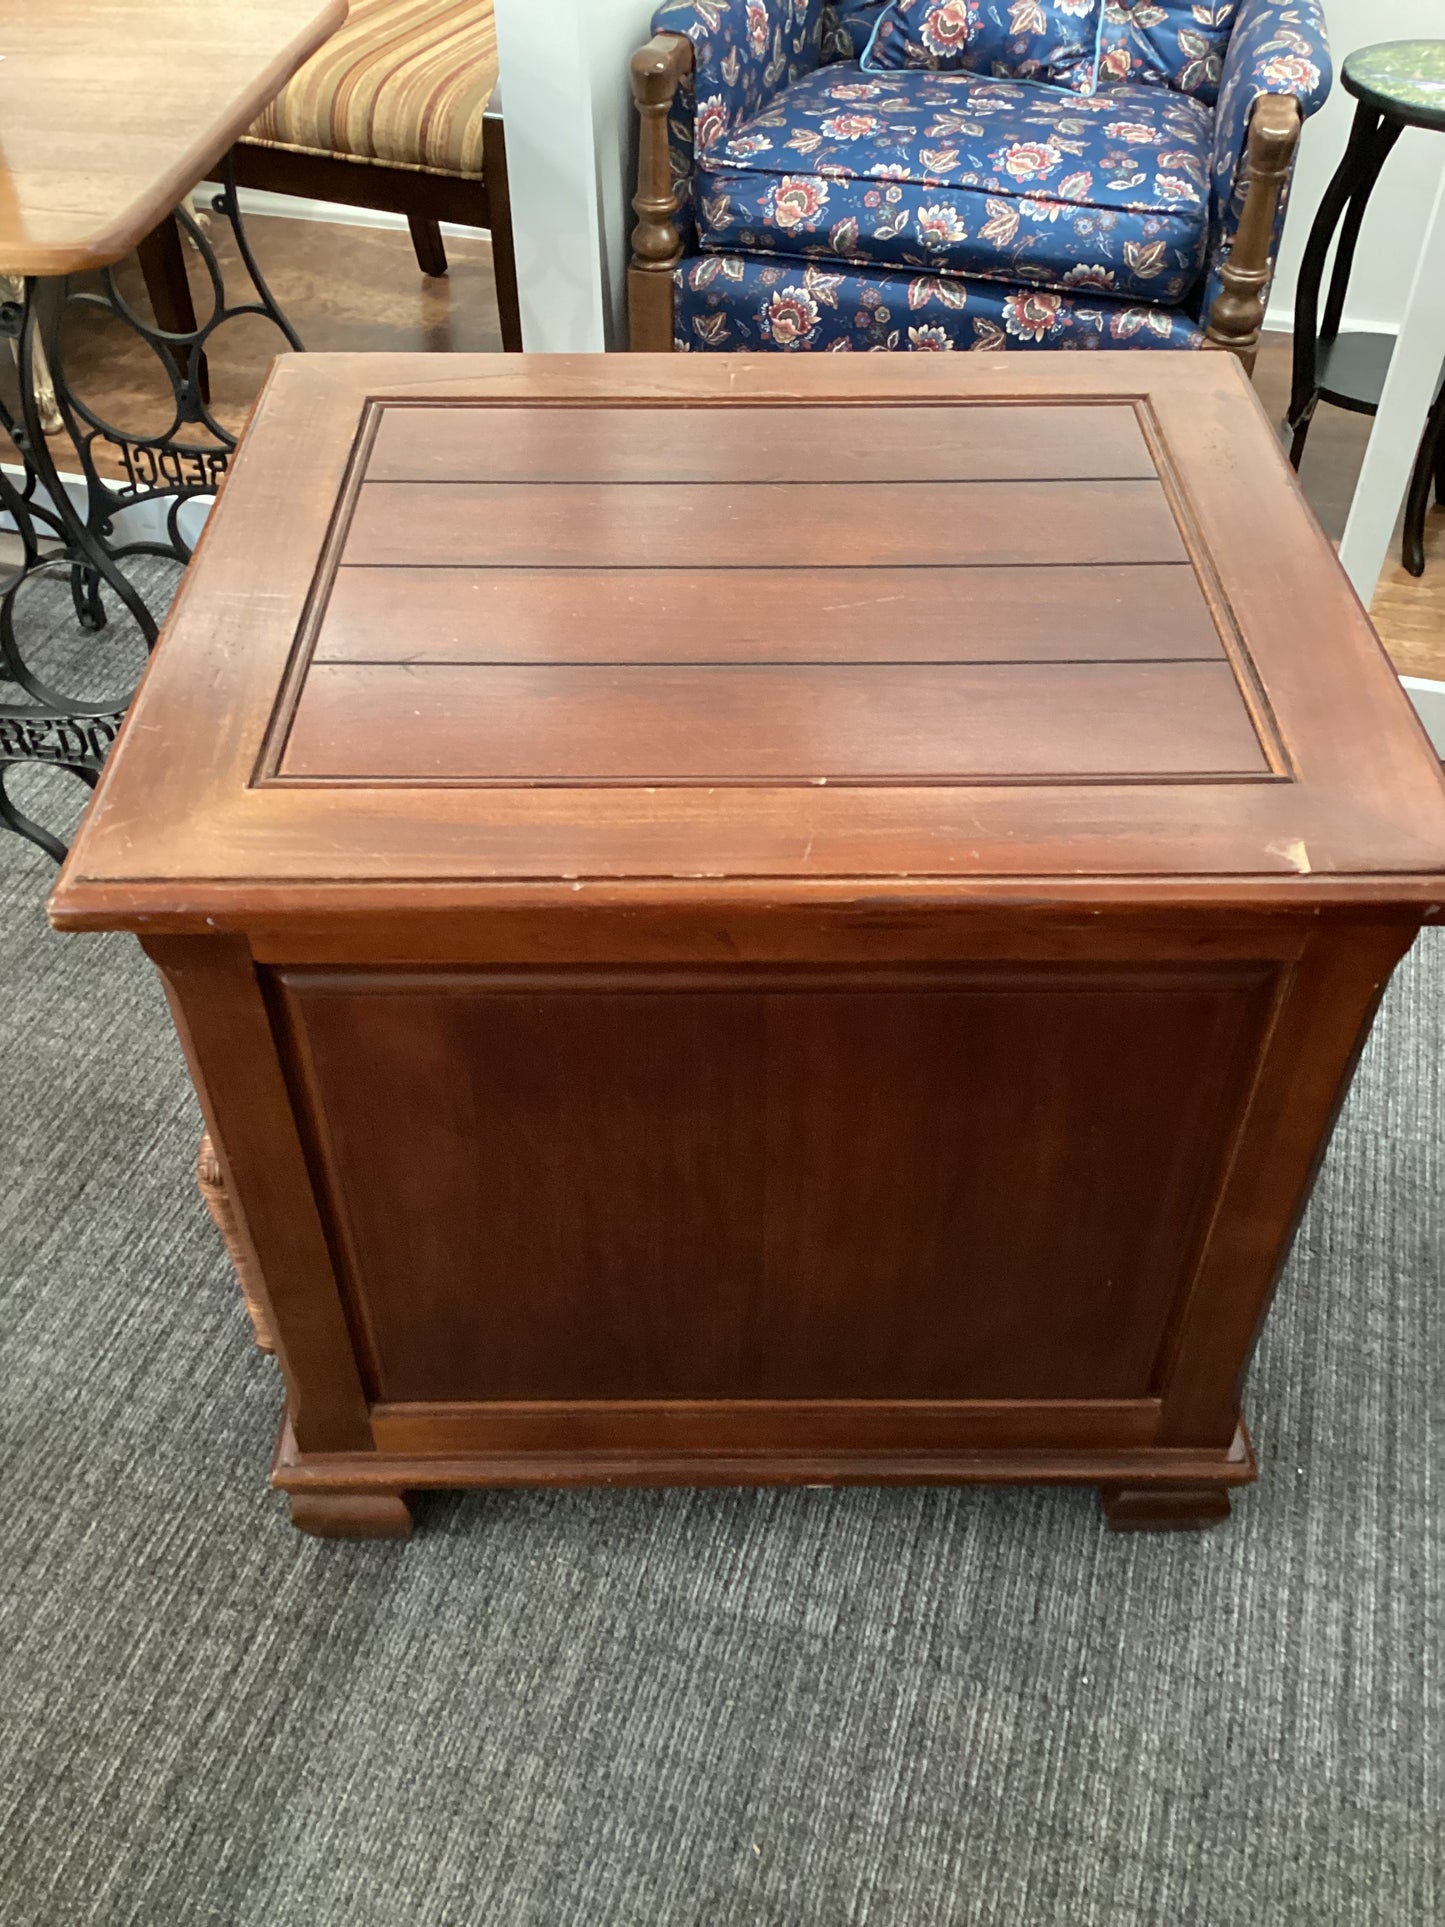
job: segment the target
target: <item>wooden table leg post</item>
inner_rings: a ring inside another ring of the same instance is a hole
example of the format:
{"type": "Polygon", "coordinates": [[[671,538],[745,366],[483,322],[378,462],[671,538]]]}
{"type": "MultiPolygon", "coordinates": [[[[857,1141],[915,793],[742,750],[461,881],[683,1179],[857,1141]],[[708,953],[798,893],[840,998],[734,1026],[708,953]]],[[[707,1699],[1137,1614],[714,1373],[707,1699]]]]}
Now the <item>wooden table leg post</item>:
{"type": "Polygon", "coordinates": [[[291,1521],[296,1528],[314,1536],[326,1538],[365,1539],[405,1539],[411,1535],[413,1520],[409,1504],[401,1492],[338,1492],[306,1490],[289,1493],[291,1521]]]}
{"type": "Polygon", "coordinates": [[[1157,1485],[1103,1486],[1099,1491],[1107,1525],[1114,1531],[1204,1530],[1229,1520],[1231,1508],[1229,1492],[1224,1486],[1157,1485]]]}

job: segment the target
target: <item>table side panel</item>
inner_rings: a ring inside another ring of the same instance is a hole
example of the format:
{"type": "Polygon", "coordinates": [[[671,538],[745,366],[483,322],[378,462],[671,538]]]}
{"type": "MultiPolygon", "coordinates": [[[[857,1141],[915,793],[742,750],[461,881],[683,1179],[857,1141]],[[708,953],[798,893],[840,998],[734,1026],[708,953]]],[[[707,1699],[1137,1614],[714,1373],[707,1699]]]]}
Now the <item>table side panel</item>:
{"type": "Polygon", "coordinates": [[[1263,964],[1059,966],[881,973],[506,973],[278,970],[273,976],[290,1073],[354,1313],[369,1335],[373,1392],[385,1401],[732,1398],[1150,1399],[1163,1335],[1196,1260],[1197,1241],[1251,1078],[1276,972],[1263,964]]]}

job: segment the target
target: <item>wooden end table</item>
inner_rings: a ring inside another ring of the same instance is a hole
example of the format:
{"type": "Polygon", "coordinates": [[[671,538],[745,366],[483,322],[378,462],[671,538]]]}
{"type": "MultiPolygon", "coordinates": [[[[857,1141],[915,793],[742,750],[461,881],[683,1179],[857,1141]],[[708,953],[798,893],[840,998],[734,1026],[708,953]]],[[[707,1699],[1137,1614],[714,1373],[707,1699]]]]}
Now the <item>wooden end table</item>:
{"type": "Polygon", "coordinates": [[[1239,1385],[1383,985],[1445,893],[1445,781],[1233,358],[1094,354],[1015,357],[304,358],[280,362],[51,905],[60,928],[134,930],[163,974],[286,1377],[287,1413],[273,1473],[301,1527],[320,1534],[400,1534],[417,1488],[520,1483],[1093,1482],[1115,1526],[1207,1525],[1255,1473],[1239,1385]]]}

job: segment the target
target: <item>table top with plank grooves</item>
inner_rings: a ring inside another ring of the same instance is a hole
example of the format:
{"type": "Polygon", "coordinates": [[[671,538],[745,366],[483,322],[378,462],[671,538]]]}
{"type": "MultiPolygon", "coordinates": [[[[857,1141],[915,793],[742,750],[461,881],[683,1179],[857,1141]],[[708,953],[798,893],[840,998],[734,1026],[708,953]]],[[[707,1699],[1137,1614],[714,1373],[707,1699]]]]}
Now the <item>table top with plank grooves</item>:
{"type": "Polygon", "coordinates": [[[126,900],[179,920],[235,887],[552,888],[931,880],[970,895],[1039,885],[1065,896],[1129,884],[1333,896],[1438,889],[1445,866],[1445,793],[1438,768],[1241,375],[1228,357],[1103,355],[800,363],[791,359],[307,357],[279,364],[56,899],[68,921],[126,900]]]}

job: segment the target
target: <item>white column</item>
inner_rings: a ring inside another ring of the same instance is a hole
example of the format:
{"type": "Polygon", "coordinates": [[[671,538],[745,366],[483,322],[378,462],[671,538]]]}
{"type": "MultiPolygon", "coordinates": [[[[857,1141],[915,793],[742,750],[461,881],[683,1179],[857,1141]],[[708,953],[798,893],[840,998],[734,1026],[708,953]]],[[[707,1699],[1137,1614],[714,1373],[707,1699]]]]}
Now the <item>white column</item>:
{"type": "Polygon", "coordinates": [[[496,0],[495,8],[524,343],[529,352],[598,351],[625,346],[625,274],[637,143],[627,70],[631,53],[648,39],[654,0],[505,0],[496,0]]]}
{"type": "Polygon", "coordinates": [[[1370,606],[1389,551],[1445,356],[1445,178],[1443,174],[1430,220],[1420,242],[1413,284],[1341,544],[1340,558],[1362,601],[1370,606]]]}
{"type": "MultiPolygon", "coordinates": [[[[1367,608],[1371,605],[1392,543],[1445,355],[1445,177],[1443,173],[1432,214],[1421,242],[1413,284],[1340,548],[1341,562],[1367,608]]],[[[1445,682],[1408,677],[1401,679],[1432,741],[1445,758],[1445,682]]]]}
{"type": "Polygon", "coordinates": [[[1401,681],[1415,708],[1425,729],[1441,758],[1445,761],[1445,682],[1404,676],[1401,681]]]}

